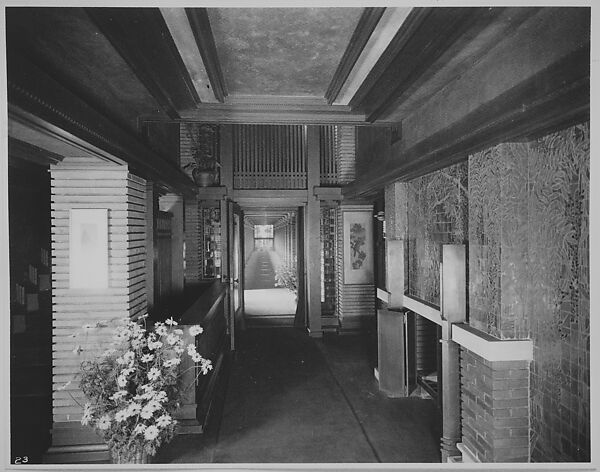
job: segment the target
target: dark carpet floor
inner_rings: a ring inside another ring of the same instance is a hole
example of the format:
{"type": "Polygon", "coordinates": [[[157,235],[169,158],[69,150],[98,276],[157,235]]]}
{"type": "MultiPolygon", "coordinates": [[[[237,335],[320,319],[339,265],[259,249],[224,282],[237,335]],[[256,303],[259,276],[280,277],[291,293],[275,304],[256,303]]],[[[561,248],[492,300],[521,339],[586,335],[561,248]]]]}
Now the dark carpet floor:
{"type": "Polygon", "coordinates": [[[318,341],[293,328],[275,328],[270,330],[252,329],[244,332],[230,370],[230,378],[222,404],[215,407],[215,414],[207,432],[202,435],[179,436],[162,449],[155,462],[162,463],[400,463],[439,462],[439,415],[434,401],[420,398],[390,399],[379,393],[373,373],[366,336],[330,336],[318,341]]]}
{"type": "Polygon", "coordinates": [[[246,264],[244,273],[245,277],[245,283],[244,287],[246,290],[275,288],[275,272],[271,258],[267,249],[263,249],[261,250],[255,250],[250,256],[246,264]]]}

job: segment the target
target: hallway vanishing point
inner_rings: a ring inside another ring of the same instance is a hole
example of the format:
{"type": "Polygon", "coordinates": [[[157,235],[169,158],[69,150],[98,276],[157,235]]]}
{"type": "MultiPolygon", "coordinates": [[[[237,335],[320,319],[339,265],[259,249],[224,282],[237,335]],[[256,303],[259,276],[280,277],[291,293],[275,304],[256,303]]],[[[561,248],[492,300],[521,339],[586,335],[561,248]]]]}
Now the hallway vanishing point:
{"type": "Polygon", "coordinates": [[[398,463],[439,462],[439,421],[436,406],[431,399],[414,398],[390,399],[379,392],[369,361],[366,336],[329,336],[316,340],[293,328],[249,329],[244,332],[230,370],[230,377],[221,405],[216,405],[211,423],[203,435],[180,435],[161,450],[154,462],[161,463],[398,463]]]}

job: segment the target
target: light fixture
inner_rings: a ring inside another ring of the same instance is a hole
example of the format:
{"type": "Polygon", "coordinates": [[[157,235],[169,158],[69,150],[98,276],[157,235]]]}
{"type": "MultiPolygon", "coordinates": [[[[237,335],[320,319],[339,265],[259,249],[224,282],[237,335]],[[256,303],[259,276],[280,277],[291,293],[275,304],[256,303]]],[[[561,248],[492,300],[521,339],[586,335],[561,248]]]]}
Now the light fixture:
{"type": "Polygon", "coordinates": [[[385,220],[385,216],[384,211],[380,211],[373,215],[378,221],[382,222],[385,220]]]}

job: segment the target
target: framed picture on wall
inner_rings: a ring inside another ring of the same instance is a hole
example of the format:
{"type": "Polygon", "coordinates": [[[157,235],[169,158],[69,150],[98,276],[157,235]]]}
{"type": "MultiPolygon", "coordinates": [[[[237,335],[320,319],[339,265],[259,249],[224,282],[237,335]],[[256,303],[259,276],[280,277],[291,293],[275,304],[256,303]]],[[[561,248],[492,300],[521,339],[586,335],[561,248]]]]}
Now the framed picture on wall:
{"type": "Polygon", "coordinates": [[[344,261],[344,284],[373,284],[373,232],[371,211],[343,211],[343,239],[344,261]]]}
{"type": "Polygon", "coordinates": [[[69,251],[69,285],[71,289],[101,289],[108,288],[108,209],[70,209],[69,251]]]}

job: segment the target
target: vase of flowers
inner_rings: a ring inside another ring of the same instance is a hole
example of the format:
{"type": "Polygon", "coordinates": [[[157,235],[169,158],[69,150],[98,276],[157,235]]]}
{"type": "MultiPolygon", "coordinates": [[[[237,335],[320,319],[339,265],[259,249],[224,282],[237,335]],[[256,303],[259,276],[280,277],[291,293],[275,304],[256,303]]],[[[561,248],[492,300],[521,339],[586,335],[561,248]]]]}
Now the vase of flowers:
{"type": "MultiPolygon", "coordinates": [[[[84,361],[81,365],[80,387],[88,400],[84,407],[81,423],[95,428],[108,445],[114,463],[145,463],[156,453],[159,446],[170,441],[174,435],[177,423],[173,416],[180,405],[181,396],[185,389],[194,386],[182,386],[180,365],[183,356],[190,356],[195,364],[190,368],[198,368],[198,375],[206,375],[212,368],[211,361],[203,358],[196,350],[195,344],[184,345],[183,332],[172,318],[155,324],[151,330],[145,328],[145,316],[142,323],[129,320],[117,328],[113,338],[113,346],[97,358],[84,361]]],[[[202,333],[201,326],[191,326],[188,333],[194,337],[202,333]]]]}

